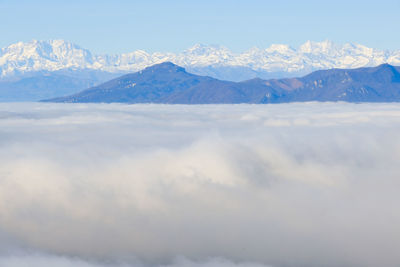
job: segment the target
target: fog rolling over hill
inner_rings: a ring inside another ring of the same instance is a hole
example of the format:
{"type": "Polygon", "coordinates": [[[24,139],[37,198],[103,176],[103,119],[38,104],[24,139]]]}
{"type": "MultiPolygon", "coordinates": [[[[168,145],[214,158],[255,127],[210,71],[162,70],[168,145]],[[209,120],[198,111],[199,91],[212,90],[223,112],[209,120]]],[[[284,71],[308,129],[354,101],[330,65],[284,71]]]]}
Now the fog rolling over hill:
{"type": "Polygon", "coordinates": [[[79,93],[64,97],[46,100],[50,102],[89,103],[157,103],[180,104],[194,104],[251,103],[255,104],[276,103],[315,101],[379,102],[387,102],[400,101],[400,68],[385,64],[376,67],[353,69],[334,69],[317,71],[300,78],[273,79],[269,80],[255,79],[239,82],[222,81],[214,78],[192,74],[185,71],[185,69],[169,62],[165,62],[147,68],[138,72],[120,77],[95,87],[90,88],[79,93]]]}

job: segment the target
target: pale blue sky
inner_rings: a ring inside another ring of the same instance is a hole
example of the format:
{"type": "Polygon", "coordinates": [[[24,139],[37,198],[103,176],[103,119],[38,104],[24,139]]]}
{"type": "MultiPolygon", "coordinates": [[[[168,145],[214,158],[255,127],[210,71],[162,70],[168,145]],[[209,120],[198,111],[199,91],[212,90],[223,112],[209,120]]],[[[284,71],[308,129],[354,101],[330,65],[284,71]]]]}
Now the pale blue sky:
{"type": "Polygon", "coordinates": [[[46,0],[0,0],[0,48],[19,41],[58,39],[66,39],[98,53],[119,53],[142,49],[150,52],[157,51],[166,51],[177,52],[189,47],[196,43],[211,44],[220,44],[238,52],[243,51],[254,46],[267,47],[273,43],[284,43],[296,47],[308,40],[320,41],[328,39],[338,43],[353,42],[383,49],[400,49],[399,23],[400,19],[400,0],[360,1],[341,0],[331,1],[291,1],[287,0],[275,1],[249,0],[244,1],[226,0],[204,0],[200,1],[164,0],[129,1],[117,0],[112,1],[98,0],[70,0],[66,1],[46,0]]]}

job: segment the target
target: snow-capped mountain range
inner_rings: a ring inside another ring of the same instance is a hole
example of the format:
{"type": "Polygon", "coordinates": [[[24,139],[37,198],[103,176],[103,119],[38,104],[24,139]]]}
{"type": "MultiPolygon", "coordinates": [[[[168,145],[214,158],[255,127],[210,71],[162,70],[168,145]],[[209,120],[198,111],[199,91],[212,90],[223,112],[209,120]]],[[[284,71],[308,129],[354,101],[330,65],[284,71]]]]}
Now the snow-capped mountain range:
{"type": "Polygon", "coordinates": [[[252,48],[242,53],[235,53],[222,46],[196,45],[180,53],[148,53],[142,50],[118,55],[95,55],[88,50],[69,42],[62,40],[40,41],[34,40],[26,43],[20,42],[11,45],[0,50],[0,78],[6,78],[31,72],[69,70],[93,70],[117,73],[124,72],[134,72],[159,63],[169,61],[198,73],[219,76],[214,70],[220,68],[224,70],[235,68],[239,68],[261,73],[283,73],[295,75],[304,74],[319,69],[342,68],[353,68],[379,65],[383,63],[388,63],[392,65],[400,65],[400,50],[380,50],[367,47],[363,45],[349,43],[341,45],[329,41],[317,42],[308,41],[296,49],[284,44],[274,44],[265,49],[259,48],[252,48]]]}

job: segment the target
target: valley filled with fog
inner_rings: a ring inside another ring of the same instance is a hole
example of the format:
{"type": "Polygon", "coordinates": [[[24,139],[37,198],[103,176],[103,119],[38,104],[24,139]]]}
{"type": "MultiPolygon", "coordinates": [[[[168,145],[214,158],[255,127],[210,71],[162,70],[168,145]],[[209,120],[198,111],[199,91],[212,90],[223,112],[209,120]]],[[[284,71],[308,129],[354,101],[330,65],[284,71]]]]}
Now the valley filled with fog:
{"type": "Polygon", "coordinates": [[[0,266],[14,267],[29,266],[76,266],[80,267],[129,266],[197,267],[232,266],[243,267],[294,266],[397,266],[400,261],[400,212],[398,208],[400,181],[400,104],[301,103],[265,105],[163,105],[0,103],[0,266]]]}

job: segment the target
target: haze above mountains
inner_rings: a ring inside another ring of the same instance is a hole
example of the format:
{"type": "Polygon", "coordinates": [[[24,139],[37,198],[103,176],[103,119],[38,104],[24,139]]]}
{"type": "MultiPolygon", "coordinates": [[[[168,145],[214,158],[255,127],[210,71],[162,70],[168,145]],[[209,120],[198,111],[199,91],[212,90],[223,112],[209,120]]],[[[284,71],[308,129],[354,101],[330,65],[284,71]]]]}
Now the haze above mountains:
{"type": "Polygon", "coordinates": [[[234,53],[223,46],[214,46],[196,45],[178,54],[170,53],[150,53],[140,50],[129,53],[117,55],[96,55],[85,49],[64,40],[42,41],[35,40],[28,43],[18,42],[0,50],[0,101],[34,101],[73,94],[120,76],[124,74],[138,71],[150,66],[164,62],[171,62],[183,67],[190,73],[209,76],[215,79],[233,81],[243,81],[258,77],[265,79],[299,77],[316,70],[337,68],[346,69],[352,69],[362,67],[371,67],[386,63],[393,65],[400,65],[400,50],[386,51],[374,49],[361,45],[349,44],[339,45],[329,41],[319,42],[307,42],[296,49],[286,45],[272,45],[266,49],[254,48],[242,53],[234,53]]]}

